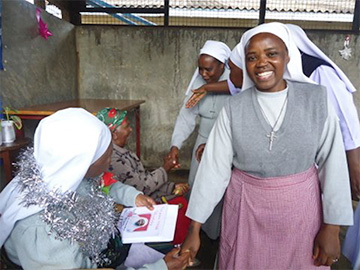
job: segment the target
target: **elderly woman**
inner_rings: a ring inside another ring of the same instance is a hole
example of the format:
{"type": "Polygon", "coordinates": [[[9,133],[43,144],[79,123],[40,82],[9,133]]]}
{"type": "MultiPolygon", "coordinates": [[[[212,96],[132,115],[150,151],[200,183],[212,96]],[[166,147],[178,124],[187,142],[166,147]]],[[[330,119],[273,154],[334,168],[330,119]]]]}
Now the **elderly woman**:
{"type": "MultiPolygon", "coordinates": [[[[145,206],[152,208],[154,201],[132,187],[126,186],[119,182],[112,185],[109,196],[102,193],[100,185],[100,176],[108,167],[112,151],[111,134],[108,128],[93,115],[80,108],[70,108],[58,112],[42,120],[36,130],[34,140],[34,147],[29,149],[21,155],[19,163],[19,171],[17,175],[5,188],[0,195],[0,245],[3,246],[2,257],[6,255],[10,262],[26,269],[55,269],[96,268],[108,264],[110,259],[112,264],[119,265],[126,258],[127,252],[125,248],[118,252],[106,252],[109,240],[118,233],[116,227],[118,216],[114,209],[114,202],[129,206],[145,206]]],[[[167,265],[177,264],[180,268],[185,265],[181,256],[175,262],[172,254],[152,265],[145,265],[144,268],[165,269],[167,265]]]]}
{"type": "Polygon", "coordinates": [[[256,27],[244,33],[239,45],[241,58],[245,60],[241,67],[243,71],[243,91],[226,102],[209,137],[191,194],[187,215],[193,220],[187,238],[181,248],[194,258],[200,246],[199,232],[201,224],[209,217],[215,206],[225,194],[219,256],[219,269],[319,269],[319,265],[325,268],[338,260],[340,253],[339,226],[353,224],[350,188],[345,153],[337,116],[327,97],[326,88],[312,83],[301,71],[301,61],[300,54],[287,27],[280,23],[268,23],[256,27]]]}
{"type": "MultiPolygon", "coordinates": [[[[207,139],[217,117],[224,103],[228,96],[222,94],[210,93],[200,102],[195,106],[191,108],[186,108],[185,105],[192,94],[192,90],[200,87],[203,85],[228,79],[229,75],[229,70],[227,62],[231,52],[228,46],[222,42],[210,40],[208,40],[200,51],[198,59],[198,66],[189,84],[185,94],[185,99],[176,121],[172,137],[171,146],[169,156],[178,162],[179,151],[183,144],[195,129],[197,116],[200,120],[197,138],[193,150],[188,182],[192,187],[199,163],[196,157],[196,150],[200,144],[206,143],[207,139]]],[[[221,206],[219,206],[217,211],[211,218],[208,223],[203,226],[204,230],[210,238],[215,239],[219,236],[219,230],[220,226],[219,219],[221,206]]]]}
{"type": "Polygon", "coordinates": [[[188,191],[188,185],[185,183],[176,184],[168,181],[168,177],[167,173],[177,164],[174,160],[168,157],[164,158],[163,166],[151,172],[145,169],[142,163],[136,155],[136,154],[125,148],[129,137],[132,133],[132,129],[128,120],[127,111],[122,111],[118,109],[108,107],[101,110],[97,113],[97,117],[108,126],[112,134],[113,150],[109,171],[114,174],[116,180],[128,185],[132,186],[141,191],[146,195],[151,197],[157,201],[161,201],[161,197],[165,196],[166,199],[171,199],[188,191]]]}

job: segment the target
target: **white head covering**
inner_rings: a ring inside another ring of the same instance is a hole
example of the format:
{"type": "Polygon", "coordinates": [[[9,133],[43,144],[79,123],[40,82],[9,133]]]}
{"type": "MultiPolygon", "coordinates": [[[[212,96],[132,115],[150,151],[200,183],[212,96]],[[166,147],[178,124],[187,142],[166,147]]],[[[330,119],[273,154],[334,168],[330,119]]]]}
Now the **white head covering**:
{"type": "Polygon", "coordinates": [[[230,57],[231,62],[235,64],[237,67],[241,68],[242,66],[242,60],[243,60],[240,55],[241,47],[241,43],[238,43],[233,49],[231,53],[229,59],[230,57]]]}
{"type": "MultiPolygon", "coordinates": [[[[219,41],[207,40],[204,45],[200,51],[199,56],[203,54],[206,54],[213,57],[222,63],[225,64],[225,65],[227,69],[227,64],[231,51],[229,47],[224,43],[219,41]]],[[[197,78],[202,76],[199,73],[199,68],[197,68],[194,73],[192,78],[188,86],[185,95],[189,95],[193,89],[192,86],[194,82],[197,78]]]]}
{"type": "MultiPolygon", "coordinates": [[[[57,112],[52,115],[41,120],[35,132],[34,143],[34,157],[39,167],[42,180],[47,184],[49,189],[58,188],[63,192],[70,190],[74,191],[83,179],[90,166],[104,154],[111,142],[111,134],[107,126],[93,115],[82,108],[69,108],[57,112]]],[[[42,210],[38,205],[27,207],[20,205],[21,199],[21,193],[17,185],[18,178],[16,176],[5,188],[0,194],[0,246],[2,246],[11,232],[16,221],[23,219],[42,210]]]]}
{"type": "Polygon", "coordinates": [[[352,93],[356,91],[356,89],[341,69],[328,57],[309,39],[303,29],[296,25],[292,24],[286,24],[286,25],[290,32],[294,41],[299,49],[303,52],[311,56],[313,56],[321,59],[325,61],[333,67],[336,72],[338,76],[346,85],[348,91],[352,93]]]}
{"type": "Polygon", "coordinates": [[[270,33],[278,37],[283,41],[287,48],[290,60],[284,73],[284,79],[293,80],[293,81],[315,83],[307,77],[302,73],[301,56],[299,51],[296,46],[295,42],[293,40],[289,30],[284,24],[276,22],[271,23],[262,24],[247,31],[243,35],[241,39],[239,44],[233,49],[233,54],[230,58],[232,62],[243,70],[243,82],[242,89],[246,89],[254,85],[251,79],[250,79],[246,70],[246,66],[245,61],[241,61],[245,58],[245,48],[251,38],[255,35],[261,33],[270,33]]]}

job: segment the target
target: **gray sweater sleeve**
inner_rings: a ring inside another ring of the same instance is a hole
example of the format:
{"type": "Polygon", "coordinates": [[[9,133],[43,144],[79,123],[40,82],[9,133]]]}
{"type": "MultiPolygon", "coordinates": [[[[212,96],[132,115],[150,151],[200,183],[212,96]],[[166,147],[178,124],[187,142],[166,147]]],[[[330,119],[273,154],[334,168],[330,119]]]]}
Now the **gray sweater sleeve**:
{"type": "Polygon", "coordinates": [[[122,183],[118,181],[111,186],[110,192],[110,196],[114,198],[116,202],[116,203],[121,204],[125,206],[136,206],[135,203],[136,196],[143,193],[137,190],[133,187],[122,183]]]}
{"type": "Polygon", "coordinates": [[[192,188],[190,199],[186,214],[189,218],[198,222],[203,223],[208,219],[217,204],[223,196],[230,180],[231,174],[233,156],[233,152],[231,131],[229,120],[224,107],[223,107],[210,134],[196,175],[194,184],[192,188]]]}
{"type": "Polygon", "coordinates": [[[332,105],[328,101],[328,116],[325,122],[323,132],[320,139],[319,148],[317,152],[316,161],[318,167],[322,193],[323,209],[324,223],[336,225],[353,225],[353,213],[351,201],[350,183],[344,147],[338,119],[332,105]]]}
{"type": "Polygon", "coordinates": [[[62,269],[85,268],[96,268],[96,264],[92,263],[89,258],[85,256],[81,253],[79,245],[76,243],[71,244],[69,240],[59,241],[53,235],[49,235],[50,227],[41,220],[39,213],[17,222],[9,238],[5,243],[5,249],[10,260],[15,263],[22,266],[23,269],[62,269]]]}
{"type": "MultiPolygon", "coordinates": [[[[154,263],[150,264],[146,264],[143,266],[139,268],[136,268],[136,270],[167,270],[168,268],[164,260],[162,259],[154,263]]],[[[135,268],[129,267],[128,268],[124,268],[127,270],[135,270],[135,268]]]]}
{"type": "Polygon", "coordinates": [[[171,146],[175,146],[180,149],[181,148],[183,143],[191,134],[194,130],[196,125],[196,118],[199,113],[198,110],[198,104],[194,107],[189,109],[185,108],[186,101],[190,98],[190,94],[189,96],[186,96],[183,104],[181,108],[175,124],[174,130],[172,135],[171,146]]]}

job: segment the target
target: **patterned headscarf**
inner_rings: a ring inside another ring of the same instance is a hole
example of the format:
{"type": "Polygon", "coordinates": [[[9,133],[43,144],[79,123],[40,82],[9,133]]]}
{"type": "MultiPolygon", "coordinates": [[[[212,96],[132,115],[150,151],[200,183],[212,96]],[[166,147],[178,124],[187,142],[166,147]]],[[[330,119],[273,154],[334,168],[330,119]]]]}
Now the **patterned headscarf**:
{"type": "Polygon", "coordinates": [[[106,107],[99,111],[96,116],[97,116],[97,118],[107,125],[111,131],[114,131],[117,127],[121,125],[125,118],[127,114],[127,111],[122,111],[118,109],[109,107],[106,107]]]}

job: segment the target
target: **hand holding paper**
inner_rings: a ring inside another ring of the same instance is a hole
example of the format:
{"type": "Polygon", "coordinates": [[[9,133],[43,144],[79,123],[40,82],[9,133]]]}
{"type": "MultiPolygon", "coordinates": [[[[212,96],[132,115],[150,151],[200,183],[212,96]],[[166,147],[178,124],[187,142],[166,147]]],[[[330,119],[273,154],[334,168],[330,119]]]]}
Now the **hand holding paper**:
{"type": "Polygon", "coordinates": [[[135,203],[137,207],[145,206],[146,207],[150,210],[152,210],[154,209],[153,205],[156,205],[156,202],[150,197],[146,196],[142,194],[139,194],[136,198],[135,203]]]}
{"type": "Polygon", "coordinates": [[[123,243],[135,243],[158,242],[171,242],[174,238],[175,228],[178,212],[178,205],[163,204],[161,205],[154,205],[154,210],[151,211],[145,207],[125,208],[122,213],[119,220],[118,227],[121,233],[123,243]]]}

